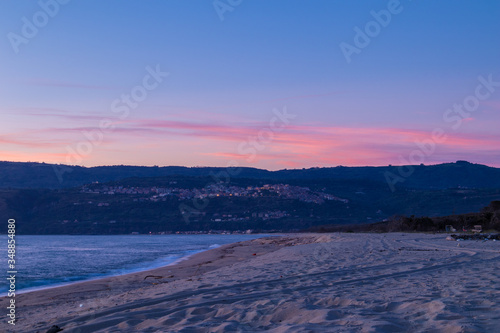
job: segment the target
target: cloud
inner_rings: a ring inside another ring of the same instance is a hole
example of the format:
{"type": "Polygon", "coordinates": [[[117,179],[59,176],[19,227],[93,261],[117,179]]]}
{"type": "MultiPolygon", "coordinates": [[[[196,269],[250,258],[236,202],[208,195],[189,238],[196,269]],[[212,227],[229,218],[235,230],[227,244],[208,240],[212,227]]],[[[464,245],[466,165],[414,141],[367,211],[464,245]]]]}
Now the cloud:
{"type": "Polygon", "coordinates": [[[23,162],[38,162],[55,163],[59,163],[65,159],[66,153],[40,153],[34,152],[6,151],[0,150],[0,160],[4,161],[23,162]]]}
{"type": "MultiPolygon", "coordinates": [[[[29,132],[0,136],[0,146],[15,146],[40,150],[57,148],[65,151],[66,146],[87,140],[84,133],[102,133],[102,139],[93,154],[97,156],[99,150],[116,151],[116,156],[127,154],[128,158],[134,155],[134,149],[144,149],[141,153],[149,152],[153,156],[167,150],[158,148],[168,146],[168,152],[199,161],[211,161],[215,164],[223,165],[228,160],[240,161],[245,165],[273,168],[281,167],[345,165],[377,165],[400,164],[401,157],[407,158],[412,151],[418,148],[417,143],[427,142],[432,138],[431,131],[401,128],[329,126],[314,124],[290,124],[280,131],[270,131],[268,122],[236,122],[232,124],[187,120],[125,119],[116,121],[114,129],[102,130],[97,126],[57,127],[46,128],[29,132]],[[254,155],[251,159],[248,152],[253,150],[254,155]],[[263,130],[267,134],[259,137],[263,130]],[[243,145],[245,149],[239,149],[243,145]]],[[[498,157],[500,138],[499,134],[470,133],[460,134],[451,131],[444,142],[436,144],[435,152],[426,158],[425,163],[448,161],[451,156],[463,159],[474,158],[473,162],[489,162],[496,165],[500,162],[498,157]]],[[[119,159],[100,163],[120,163],[119,159]]],[[[186,166],[191,163],[186,160],[186,166]]]]}
{"type": "Polygon", "coordinates": [[[30,148],[47,148],[56,147],[60,146],[60,143],[54,142],[45,141],[37,140],[31,140],[27,139],[25,140],[21,140],[11,136],[0,136],[0,145],[5,146],[5,145],[9,145],[20,146],[30,148]]]}

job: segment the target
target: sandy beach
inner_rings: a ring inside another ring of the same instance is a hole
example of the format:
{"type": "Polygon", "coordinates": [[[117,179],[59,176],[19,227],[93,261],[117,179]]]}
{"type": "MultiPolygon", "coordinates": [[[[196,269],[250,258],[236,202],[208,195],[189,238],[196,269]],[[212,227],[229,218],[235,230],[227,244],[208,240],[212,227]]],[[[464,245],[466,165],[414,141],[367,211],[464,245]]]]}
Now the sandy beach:
{"type": "MultiPolygon", "coordinates": [[[[3,319],[1,331],[22,332],[45,332],[54,324],[64,329],[64,333],[79,332],[302,332],[500,332],[500,242],[486,241],[449,241],[444,234],[394,234],[302,234],[260,239],[227,245],[198,254],[177,264],[149,271],[108,278],[17,295],[17,322],[14,328],[3,319]]],[[[9,299],[1,298],[0,305],[4,310],[9,299]]]]}

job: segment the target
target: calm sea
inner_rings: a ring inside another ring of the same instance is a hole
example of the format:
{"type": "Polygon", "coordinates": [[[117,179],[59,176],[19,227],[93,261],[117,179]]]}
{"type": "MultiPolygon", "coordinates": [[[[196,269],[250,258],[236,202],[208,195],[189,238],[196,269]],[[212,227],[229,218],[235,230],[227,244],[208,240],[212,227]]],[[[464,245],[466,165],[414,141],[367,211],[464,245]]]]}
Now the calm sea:
{"type": "MultiPolygon", "coordinates": [[[[82,236],[21,236],[16,236],[16,291],[26,291],[108,276],[118,275],[155,268],[171,264],[190,255],[225,244],[259,238],[265,235],[156,235],[152,236],[144,235],[82,236]]],[[[4,255],[1,255],[1,267],[7,277],[7,235],[0,235],[0,250],[4,248],[4,255]]],[[[4,283],[0,284],[0,294],[5,294],[7,290],[7,280],[3,278],[4,283]]]]}

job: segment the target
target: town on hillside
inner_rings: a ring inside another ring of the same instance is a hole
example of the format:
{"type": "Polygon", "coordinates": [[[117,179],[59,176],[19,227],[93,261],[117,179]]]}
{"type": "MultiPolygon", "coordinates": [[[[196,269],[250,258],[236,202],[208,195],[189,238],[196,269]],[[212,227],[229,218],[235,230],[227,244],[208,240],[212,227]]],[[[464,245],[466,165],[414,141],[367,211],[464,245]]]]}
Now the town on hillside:
{"type": "MultiPolygon", "coordinates": [[[[327,193],[313,191],[306,187],[294,186],[286,184],[268,184],[261,186],[248,186],[244,188],[237,186],[229,186],[225,184],[211,184],[201,188],[186,189],[173,186],[171,187],[156,187],[158,186],[146,187],[116,186],[108,185],[99,185],[95,182],[92,186],[84,186],[80,189],[82,193],[89,193],[113,195],[123,194],[128,195],[134,195],[133,201],[138,201],[149,200],[155,202],[165,199],[169,196],[173,196],[183,200],[190,200],[194,198],[201,199],[219,197],[248,197],[253,198],[267,196],[273,196],[288,199],[294,199],[309,203],[321,204],[328,200],[340,201],[347,204],[350,201],[327,193]]],[[[176,185],[177,181],[172,181],[171,184],[176,185]]]]}

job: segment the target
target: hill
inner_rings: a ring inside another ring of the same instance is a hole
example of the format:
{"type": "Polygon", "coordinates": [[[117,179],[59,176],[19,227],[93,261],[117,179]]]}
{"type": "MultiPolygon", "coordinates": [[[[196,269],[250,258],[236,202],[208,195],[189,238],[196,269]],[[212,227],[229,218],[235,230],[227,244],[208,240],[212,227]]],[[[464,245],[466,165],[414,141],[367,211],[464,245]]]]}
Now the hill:
{"type": "Polygon", "coordinates": [[[436,165],[366,167],[341,167],[299,169],[272,171],[253,168],[180,167],[176,166],[157,167],[133,166],[115,166],[85,167],[38,163],[0,162],[0,188],[47,189],[56,189],[71,188],[95,182],[106,182],[120,180],[133,177],[159,177],[174,176],[211,177],[215,181],[239,178],[277,180],[295,179],[300,180],[316,180],[320,179],[339,180],[373,181],[383,183],[392,190],[408,188],[425,189],[441,189],[462,187],[469,188],[500,188],[500,169],[462,161],[436,165]]]}
{"type": "MultiPolygon", "coordinates": [[[[445,232],[447,225],[451,227],[460,233],[465,232],[470,234],[474,226],[479,225],[483,231],[488,233],[500,231],[500,201],[491,201],[489,205],[483,208],[478,212],[431,217],[425,216],[418,217],[414,216],[396,216],[392,217],[386,221],[361,225],[322,225],[310,227],[307,231],[318,232],[416,232],[445,232]]],[[[471,237],[474,239],[484,239],[484,237],[471,237]]],[[[498,240],[499,233],[494,237],[498,240]]]]}
{"type": "Polygon", "coordinates": [[[167,233],[180,231],[237,230],[285,231],[300,230],[315,226],[327,224],[343,225],[348,224],[363,224],[391,219],[394,215],[437,216],[465,213],[478,210],[489,202],[500,198],[500,189],[468,189],[460,188],[438,189],[402,189],[393,192],[384,182],[361,180],[309,179],[275,180],[271,179],[233,178],[223,181],[214,181],[213,177],[169,176],[142,178],[137,177],[104,183],[94,183],[67,189],[0,189],[0,218],[5,220],[11,218],[17,219],[16,227],[19,234],[126,234],[134,232],[145,233],[167,233]]]}

